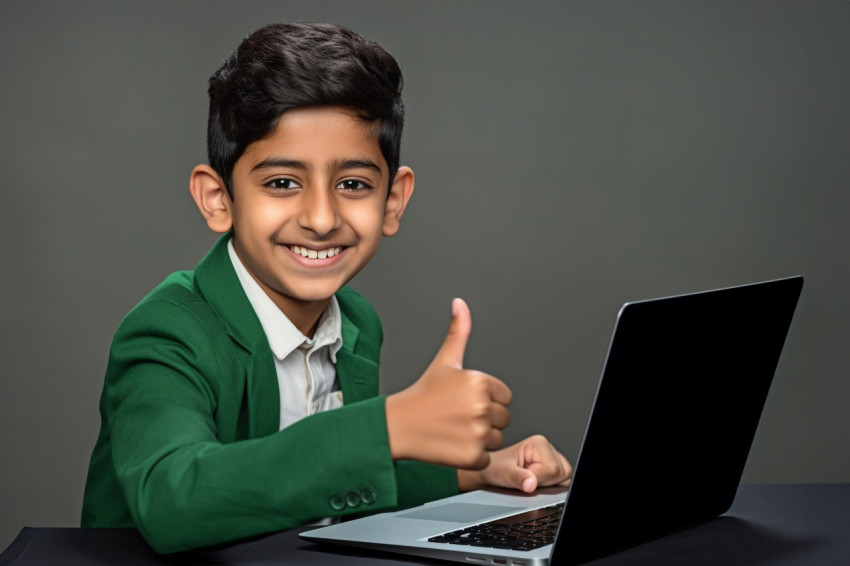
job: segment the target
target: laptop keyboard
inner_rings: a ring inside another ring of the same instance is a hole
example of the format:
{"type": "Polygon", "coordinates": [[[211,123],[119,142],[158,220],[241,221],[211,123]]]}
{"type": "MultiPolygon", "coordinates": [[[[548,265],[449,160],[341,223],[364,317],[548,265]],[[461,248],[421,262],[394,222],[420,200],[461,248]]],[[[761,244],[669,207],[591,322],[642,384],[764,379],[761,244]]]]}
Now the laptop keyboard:
{"type": "Polygon", "coordinates": [[[532,550],[553,543],[565,503],[555,505],[525,512],[465,528],[429,538],[429,542],[443,543],[524,551],[532,550]]]}

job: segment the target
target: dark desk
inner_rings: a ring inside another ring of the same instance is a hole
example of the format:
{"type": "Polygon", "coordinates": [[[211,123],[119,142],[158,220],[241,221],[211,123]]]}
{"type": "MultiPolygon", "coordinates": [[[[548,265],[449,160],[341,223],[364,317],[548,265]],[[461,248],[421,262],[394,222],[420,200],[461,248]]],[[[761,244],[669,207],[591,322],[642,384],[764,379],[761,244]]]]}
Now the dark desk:
{"type": "MultiPolygon", "coordinates": [[[[850,484],[742,486],[730,511],[723,516],[707,523],[593,562],[593,566],[630,565],[746,566],[819,565],[847,566],[850,562],[850,484]]],[[[24,528],[10,547],[0,555],[0,565],[32,566],[62,566],[184,564],[246,565],[301,564],[428,564],[433,562],[353,549],[333,549],[301,541],[296,529],[220,548],[162,558],[154,553],[134,529],[24,528]]]]}

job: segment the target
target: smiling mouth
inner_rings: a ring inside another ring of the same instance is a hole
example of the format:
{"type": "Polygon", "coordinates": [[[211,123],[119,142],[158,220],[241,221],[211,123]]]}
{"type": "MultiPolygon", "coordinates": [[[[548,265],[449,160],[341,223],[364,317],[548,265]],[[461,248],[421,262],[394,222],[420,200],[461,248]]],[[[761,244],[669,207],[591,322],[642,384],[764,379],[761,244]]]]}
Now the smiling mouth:
{"type": "Polygon", "coordinates": [[[302,246],[292,245],[288,247],[292,252],[306,258],[315,259],[324,259],[332,257],[340,253],[344,248],[340,246],[319,250],[309,248],[302,246]]]}

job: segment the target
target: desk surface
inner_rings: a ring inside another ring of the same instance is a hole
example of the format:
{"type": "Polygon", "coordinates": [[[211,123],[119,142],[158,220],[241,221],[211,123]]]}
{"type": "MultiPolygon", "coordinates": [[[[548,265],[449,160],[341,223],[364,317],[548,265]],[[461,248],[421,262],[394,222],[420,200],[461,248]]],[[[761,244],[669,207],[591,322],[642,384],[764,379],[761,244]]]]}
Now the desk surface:
{"type": "MultiPolygon", "coordinates": [[[[850,484],[742,485],[729,513],[707,523],[592,562],[593,566],[634,565],[726,565],[731,566],[850,565],[850,484]]],[[[299,528],[219,548],[165,557],[155,554],[135,529],[30,528],[26,527],[0,556],[0,565],[28,566],[33,565],[86,566],[112,564],[137,565],[180,564],[250,565],[255,566],[281,564],[436,564],[432,561],[353,549],[339,549],[311,544],[298,538],[299,528]]]]}

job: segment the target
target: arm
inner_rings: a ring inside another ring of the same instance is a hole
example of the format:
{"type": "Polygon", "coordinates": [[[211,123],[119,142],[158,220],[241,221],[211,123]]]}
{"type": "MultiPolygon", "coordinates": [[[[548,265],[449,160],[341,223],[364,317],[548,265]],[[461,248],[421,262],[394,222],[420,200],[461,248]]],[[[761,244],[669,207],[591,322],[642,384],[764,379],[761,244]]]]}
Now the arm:
{"type": "MultiPolygon", "coordinates": [[[[297,526],[321,517],[393,508],[401,502],[397,482],[411,473],[393,463],[389,448],[383,398],[369,399],[305,419],[285,430],[262,438],[223,443],[218,439],[233,434],[224,427],[248,427],[244,422],[223,422],[224,401],[252,386],[250,378],[240,384],[237,376],[244,362],[227,354],[228,345],[216,334],[213,322],[172,304],[150,303],[129,317],[116,336],[107,376],[105,414],[111,438],[112,463],[133,520],[156,551],[169,552],[213,544],[297,526]],[[344,500],[350,493],[360,496],[354,507],[344,500]],[[227,383],[229,375],[237,384],[227,383]]],[[[445,490],[445,480],[436,479],[435,491],[445,490]]]]}

